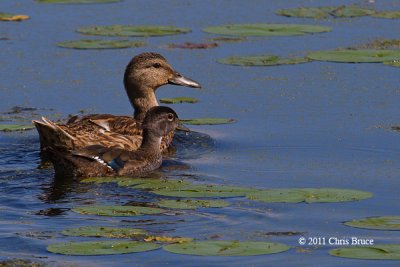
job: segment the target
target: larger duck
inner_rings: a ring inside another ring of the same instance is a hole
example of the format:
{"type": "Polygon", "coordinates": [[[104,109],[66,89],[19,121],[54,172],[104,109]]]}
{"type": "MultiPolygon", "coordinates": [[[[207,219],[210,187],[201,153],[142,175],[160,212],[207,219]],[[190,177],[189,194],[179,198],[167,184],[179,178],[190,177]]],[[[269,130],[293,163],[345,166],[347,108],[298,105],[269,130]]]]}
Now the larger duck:
{"type": "Polygon", "coordinates": [[[100,145],[92,145],[80,149],[69,151],[61,151],[54,148],[49,148],[49,152],[57,175],[80,177],[103,176],[134,176],[141,175],[154,170],[161,166],[162,160],[161,140],[163,136],[170,132],[175,130],[178,125],[179,121],[177,114],[169,107],[157,106],[150,109],[146,114],[142,124],[143,138],[141,145],[135,152],[118,147],[107,147],[100,145]]]}
{"type": "MultiPolygon", "coordinates": [[[[45,118],[40,121],[33,121],[39,133],[42,156],[48,157],[47,150],[55,148],[58,150],[74,150],[93,145],[100,145],[106,147],[118,147],[128,150],[134,151],[140,147],[142,130],[141,125],[147,111],[151,108],[159,105],[155,95],[156,89],[163,85],[171,84],[196,88],[201,88],[200,84],[190,79],[183,76],[172,68],[165,58],[159,54],[150,52],[140,54],[132,58],[126,68],[124,76],[124,84],[126,92],[134,109],[134,116],[117,116],[109,114],[101,114],[89,115],[81,117],[73,117],[65,124],[56,124],[45,118]]],[[[161,149],[167,148],[171,142],[173,137],[173,130],[164,136],[161,145],[161,149]]]]}

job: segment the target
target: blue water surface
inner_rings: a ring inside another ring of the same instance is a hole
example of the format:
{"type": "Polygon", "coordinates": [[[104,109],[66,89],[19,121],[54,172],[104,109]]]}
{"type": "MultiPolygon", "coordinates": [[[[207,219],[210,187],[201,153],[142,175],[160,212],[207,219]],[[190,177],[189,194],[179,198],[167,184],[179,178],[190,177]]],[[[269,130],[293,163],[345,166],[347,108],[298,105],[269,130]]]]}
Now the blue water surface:
{"type": "Polygon", "coordinates": [[[323,62],[271,67],[242,67],[217,64],[217,59],[233,55],[275,54],[283,56],[317,50],[326,50],[363,44],[378,38],[399,39],[400,20],[379,19],[370,17],[320,20],[281,17],[274,14],[277,9],[304,6],[359,4],[380,10],[400,10],[400,2],[393,0],[358,1],[298,0],[272,1],[206,0],[124,1],[119,3],[86,5],[42,4],[28,0],[3,0],[0,4],[0,11],[31,16],[26,22],[0,22],[0,98],[0,111],[5,112],[15,106],[39,108],[30,117],[38,119],[42,115],[58,118],[65,118],[82,110],[87,113],[133,114],[123,88],[122,79],[125,66],[134,55],[147,51],[161,52],[178,71],[202,84],[202,90],[167,85],[157,91],[158,98],[185,96],[198,98],[200,103],[172,105],[181,118],[211,117],[234,118],[238,123],[213,126],[191,126],[194,131],[211,136],[212,141],[204,137],[205,147],[177,145],[177,153],[172,158],[186,167],[175,169],[164,168],[163,173],[168,177],[190,177],[200,182],[262,188],[333,187],[372,191],[373,198],[357,202],[308,204],[260,203],[241,198],[228,199],[232,206],[221,209],[201,209],[195,212],[173,212],[169,214],[121,218],[80,215],[69,210],[74,206],[97,204],[119,205],[136,202],[154,202],[161,198],[152,194],[120,187],[114,184],[96,185],[55,179],[52,168],[39,169],[39,141],[36,131],[0,134],[0,259],[24,258],[57,266],[349,266],[394,266],[399,262],[343,259],[330,256],[327,251],[337,246],[299,246],[299,237],[354,237],[374,239],[375,244],[400,244],[400,232],[357,229],[344,226],[342,221],[371,216],[399,215],[400,134],[389,127],[400,123],[399,109],[400,91],[399,69],[381,64],[350,64],[323,62]],[[209,239],[278,242],[293,246],[289,251],[280,254],[246,257],[207,257],[172,254],[159,249],[151,252],[109,256],[66,256],[47,252],[46,246],[57,242],[91,240],[63,236],[59,233],[64,229],[88,225],[141,228],[163,235],[191,237],[201,240],[209,239]],[[75,50],[56,47],[56,42],[92,38],[74,32],[77,27],[110,24],[167,25],[192,28],[192,33],[173,36],[128,39],[148,42],[147,47],[116,50],[75,50]],[[221,42],[217,48],[192,50],[167,48],[168,43],[213,42],[213,35],[201,31],[204,27],[231,23],[292,23],[315,24],[333,27],[333,32],[291,37],[251,37],[241,42],[221,42]]]}

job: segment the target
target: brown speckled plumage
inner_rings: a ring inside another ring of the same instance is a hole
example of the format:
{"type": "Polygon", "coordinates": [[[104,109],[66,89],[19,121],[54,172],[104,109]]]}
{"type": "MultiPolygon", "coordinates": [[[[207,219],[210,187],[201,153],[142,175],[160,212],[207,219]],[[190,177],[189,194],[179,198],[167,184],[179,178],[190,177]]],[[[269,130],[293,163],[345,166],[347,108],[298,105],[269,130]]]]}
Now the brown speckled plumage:
{"type": "MultiPolygon", "coordinates": [[[[142,141],[142,133],[141,124],[147,111],[158,104],[155,94],[156,89],[161,86],[167,84],[173,84],[194,87],[200,87],[199,84],[182,76],[171,67],[162,55],[155,53],[142,53],[132,58],[126,68],[124,76],[124,86],[130,101],[134,109],[134,117],[124,116],[117,116],[109,114],[102,114],[88,115],[81,117],[74,116],[65,124],[56,124],[44,118],[40,121],[33,121],[39,133],[42,153],[45,158],[48,150],[73,150],[92,145],[101,145],[107,147],[117,147],[133,151],[139,148],[142,141]]],[[[164,151],[172,141],[174,133],[172,131],[163,137],[161,147],[164,151]]]]}
{"type": "Polygon", "coordinates": [[[160,147],[162,136],[174,131],[179,122],[178,116],[171,108],[159,106],[150,109],[145,116],[143,124],[143,140],[139,148],[135,151],[128,150],[118,147],[108,147],[100,145],[94,145],[88,146],[72,151],[64,151],[50,148],[48,152],[55,168],[56,174],[58,176],[92,177],[93,176],[132,176],[141,175],[154,170],[161,166],[162,160],[162,151],[160,147]]]}

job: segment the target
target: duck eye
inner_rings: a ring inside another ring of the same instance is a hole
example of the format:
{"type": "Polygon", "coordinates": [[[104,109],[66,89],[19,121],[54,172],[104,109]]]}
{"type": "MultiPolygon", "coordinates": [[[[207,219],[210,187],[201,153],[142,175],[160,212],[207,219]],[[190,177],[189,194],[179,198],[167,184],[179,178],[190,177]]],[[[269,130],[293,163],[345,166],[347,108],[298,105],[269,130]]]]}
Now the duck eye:
{"type": "Polygon", "coordinates": [[[153,66],[155,68],[160,68],[161,66],[161,64],[159,63],[154,63],[153,66]]]}
{"type": "Polygon", "coordinates": [[[173,121],[174,117],[175,116],[171,113],[170,112],[167,116],[167,117],[169,121],[173,121]]]}

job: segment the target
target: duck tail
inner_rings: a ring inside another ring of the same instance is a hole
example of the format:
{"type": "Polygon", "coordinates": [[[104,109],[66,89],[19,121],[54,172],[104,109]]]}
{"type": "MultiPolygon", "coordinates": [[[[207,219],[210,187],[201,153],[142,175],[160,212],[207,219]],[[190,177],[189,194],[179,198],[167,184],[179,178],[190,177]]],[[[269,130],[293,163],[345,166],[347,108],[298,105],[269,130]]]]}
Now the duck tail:
{"type": "Polygon", "coordinates": [[[66,149],[70,149],[74,147],[74,141],[77,139],[71,135],[60,126],[56,124],[45,117],[41,117],[42,121],[34,120],[32,121],[38,131],[42,150],[43,151],[50,147],[56,147],[60,149],[64,148],[66,149]]]}

